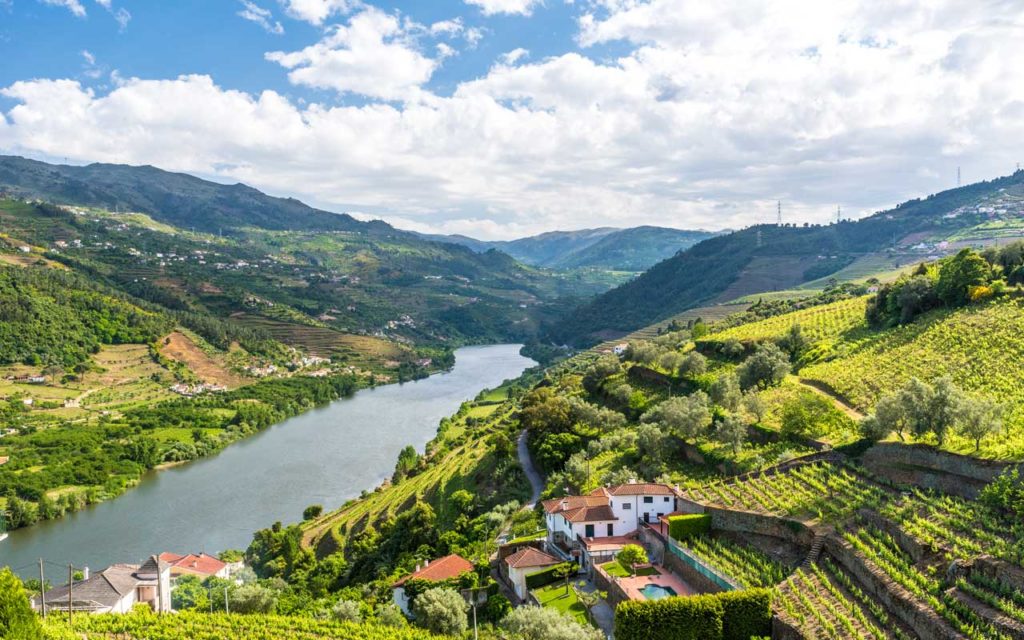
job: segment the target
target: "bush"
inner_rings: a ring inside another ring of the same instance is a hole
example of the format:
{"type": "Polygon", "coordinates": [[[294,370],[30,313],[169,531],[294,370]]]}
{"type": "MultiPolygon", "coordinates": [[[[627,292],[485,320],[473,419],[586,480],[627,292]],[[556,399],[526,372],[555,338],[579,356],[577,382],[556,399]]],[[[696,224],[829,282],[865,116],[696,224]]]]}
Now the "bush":
{"type": "Polygon", "coordinates": [[[322,514],[323,510],[323,506],[318,504],[314,504],[307,507],[303,512],[303,520],[311,520],[318,517],[322,514]]]}
{"type": "Polygon", "coordinates": [[[26,593],[20,581],[7,567],[0,571],[0,638],[7,640],[36,640],[42,637],[42,631],[36,615],[32,610],[26,593]]]}
{"type": "Polygon", "coordinates": [[[757,588],[716,594],[723,607],[723,640],[747,640],[753,637],[770,635],[772,612],[771,608],[772,594],[771,589],[757,588]]]}
{"type": "Polygon", "coordinates": [[[617,556],[619,563],[624,567],[628,569],[635,565],[648,563],[648,559],[646,551],[641,546],[633,544],[629,544],[624,546],[617,556]]]}
{"type": "Polygon", "coordinates": [[[413,606],[417,624],[436,634],[459,636],[468,629],[468,621],[466,613],[469,606],[458,592],[449,588],[438,588],[426,591],[417,597],[413,606]]]}
{"type": "Polygon", "coordinates": [[[708,514],[689,514],[669,517],[669,535],[676,540],[684,540],[692,536],[706,534],[711,531],[711,516],[708,514]]]}
{"type": "Polygon", "coordinates": [[[723,605],[715,595],[700,595],[686,597],[676,597],[650,601],[631,601],[620,603],[615,612],[614,637],[618,640],[723,640],[723,605]]]}
{"type": "Polygon", "coordinates": [[[518,608],[510,612],[501,623],[501,628],[510,633],[516,638],[524,640],[601,640],[604,636],[600,631],[581,625],[572,617],[550,608],[528,606],[518,608]]]}
{"type": "Polygon", "coordinates": [[[569,569],[570,575],[578,571],[578,566],[574,563],[562,563],[534,573],[530,574],[525,577],[525,583],[528,590],[531,590],[545,586],[565,577],[565,565],[569,565],[569,569]]]}
{"type": "Polygon", "coordinates": [[[749,589],[744,590],[695,596],[674,597],[653,601],[631,601],[620,604],[615,613],[615,636],[617,640],[748,640],[754,637],[771,635],[771,589],[749,589]]]}

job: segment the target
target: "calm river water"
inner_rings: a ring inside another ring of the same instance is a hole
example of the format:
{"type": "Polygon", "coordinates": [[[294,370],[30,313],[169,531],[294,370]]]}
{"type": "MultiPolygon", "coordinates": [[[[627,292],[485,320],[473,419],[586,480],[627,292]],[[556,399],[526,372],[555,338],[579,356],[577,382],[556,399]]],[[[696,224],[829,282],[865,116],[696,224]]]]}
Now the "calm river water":
{"type": "Polygon", "coordinates": [[[286,421],[229,447],[216,456],[147,475],[138,486],[117,498],[57,520],[13,532],[0,545],[0,566],[9,565],[24,575],[32,575],[32,565],[41,557],[53,563],[98,569],[116,562],[138,562],[146,556],[164,551],[217,553],[227,548],[247,548],[254,531],[279,520],[286,523],[300,520],[303,509],[310,504],[323,504],[328,510],[375,486],[391,474],[400,449],[412,443],[419,451],[435,435],[439,421],[484,389],[497,386],[535,363],[519,355],[519,344],[459,348],[453,371],[418,381],[363,390],[352,396],[286,421]]]}

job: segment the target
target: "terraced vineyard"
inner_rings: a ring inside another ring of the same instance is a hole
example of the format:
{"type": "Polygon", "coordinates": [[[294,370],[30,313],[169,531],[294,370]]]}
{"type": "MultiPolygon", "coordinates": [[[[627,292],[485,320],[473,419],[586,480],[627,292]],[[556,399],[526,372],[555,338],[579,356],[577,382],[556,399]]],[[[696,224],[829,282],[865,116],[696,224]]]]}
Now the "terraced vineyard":
{"type": "Polygon", "coordinates": [[[825,558],[808,569],[800,569],[778,590],[777,609],[781,610],[783,617],[793,624],[810,640],[838,639],[875,640],[909,640],[914,637],[893,623],[884,608],[862,591],[851,577],[829,559],[825,558]]]}
{"type": "Polygon", "coordinates": [[[940,580],[920,570],[908,555],[900,549],[891,536],[872,527],[863,527],[855,531],[845,533],[844,537],[870,565],[874,565],[896,583],[937,613],[958,632],[970,639],[1002,639],[1009,638],[992,623],[944,589],[940,580]]]}
{"type": "Polygon", "coordinates": [[[497,424],[510,416],[513,404],[505,402],[499,405],[483,404],[490,412],[485,418],[472,414],[476,406],[468,406],[428,447],[428,451],[437,451],[427,468],[395,485],[388,484],[358,500],[335,511],[304,524],[303,544],[315,547],[319,556],[325,556],[343,547],[346,537],[399,512],[420,500],[425,500],[433,506],[440,522],[448,522],[460,514],[451,512],[446,497],[462,488],[477,493],[477,478],[487,476],[486,469],[490,450],[486,438],[497,429],[497,424]],[[467,426],[466,421],[471,416],[484,422],[473,427],[467,426]]]}
{"type": "Polygon", "coordinates": [[[928,493],[919,489],[915,489],[900,502],[887,504],[881,511],[883,515],[900,524],[903,530],[929,549],[942,552],[948,560],[968,558],[984,554],[992,555],[1016,563],[1024,562],[1024,522],[1009,523],[981,504],[946,495],[928,493]]]}
{"type": "Polygon", "coordinates": [[[365,357],[389,359],[398,358],[405,354],[404,350],[394,343],[381,339],[367,336],[348,334],[324,327],[320,327],[284,322],[261,316],[246,314],[235,317],[247,326],[265,330],[276,340],[291,345],[300,347],[315,355],[324,357],[341,356],[352,358],[365,357]]]}
{"type": "Polygon", "coordinates": [[[744,343],[751,343],[780,338],[794,325],[799,324],[806,338],[813,342],[839,339],[849,332],[865,327],[864,314],[868,297],[865,296],[813,307],[730,328],[707,336],[699,342],[703,344],[719,344],[732,340],[737,340],[744,343]]]}
{"type": "Polygon", "coordinates": [[[1024,625],[1024,592],[995,579],[985,577],[977,573],[972,573],[969,578],[960,578],[957,582],[957,589],[975,599],[996,610],[1018,623],[1024,625]]]}
{"type": "Polygon", "coordinates": [[[270,615],[242,615],[181,612],[172,615],[158,616],[149,613],[90,615],[77,616],[71,628],[63,618],[51,616],[45,624],[48,640],[176,640],[279,640],[283,638],[294,640],[440,640],[446,636],[438,636],[416,628],[401,629],[372,623],[339,622],[305,617],[270,615]]]}
{"type": "Polygon", "coordinates": [[[865,478],[830,462],[817,462],[811,464],[797,465],[779,473],[755,475],[733,482],[719,482],[685,489],[686,497],[697,502],[721,505],[729,508],[798,518],[808,520],[836,521],[848,517],[861,507],[880,505],[887,494],[865,478]]]}
{"type": "Polygon", "coordinates": [[[698,536],[686,540],[684,545],[694,555],[738,581],[742,586],[751,588],[762,587],[774,587],[783,581],[790,572],[789,568],[752,547],[719,538],[704,536],[698,536]]]}
{"type": "MultiPolygon", "coordinates": [[[[913,377],[928,380],[949,375],[960,388],[1007,404],[1007,437],[994,438],[982,443],[982,456],[1019,459],[1024,457],[1024,397],[1019,393],[1024,386],[1024,369],[1018,365],[1024,358],[1024,342],[1020,338],[1024,325],[1024,299],[1010,299],[948,312],[935,312],[902,327],[859,335],[857,341],[838,345],[836,351],[842,355],[830,361],[811,365],[800,371],[802,376],[825,384],[861,410],[869,410],[883,393],[893,390],[913,377]]],[[[963,453],[974,453],[974,443],[953,435],[946,448],[963,453]]]]}

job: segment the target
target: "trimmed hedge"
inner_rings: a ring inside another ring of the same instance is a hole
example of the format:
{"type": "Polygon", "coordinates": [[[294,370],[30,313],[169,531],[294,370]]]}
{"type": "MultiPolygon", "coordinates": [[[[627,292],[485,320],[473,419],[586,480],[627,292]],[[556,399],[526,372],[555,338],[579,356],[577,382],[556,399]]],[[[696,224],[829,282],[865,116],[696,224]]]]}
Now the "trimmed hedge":
{"type": "Polygon", "coordinates": [[[673,516],[669,518],[669,535],[676,540],[684,540],[692,536],[706,534],[711,531],[711,516],[708,514],[689,514],[683,515],[673,516]]]}
{"type": "Polygon", "coordinates": [[[619,604],[615,613],[615,639],[620,640],[747,640],[760,636],[771,636],[771,589],[750,589],[745,590],[693,596],[673,597],[651,601],[630,601],[619,604]]]}
{"type": "Polygon", "coordinates": [[[772,598],[772,590],[765,588],[756,588],[715,594],[723,606],[723,640],[748,640],[754,637],[770,635],[772,614],[771,606],[772,598]]]}
{"type": "MultiPolygon", "coordinates": [[[[528,590],[531,590],[545,586],[563,578],[556,575],[557,571],[561,565],[555,565],[548,568],[525,576],[525,583],[528,590]]],[[[571,575],[578,571],[578,564],[571,563],[571,575]]]]}
{"type": "Polygon", "coordinates": [[[673,597],[649,601],[628,601],[619,604],[615,611],[614,636],[617,640],[722,640],[724,610],[721,602],[713,595],[699,595],[684,597],[673,597]]]}

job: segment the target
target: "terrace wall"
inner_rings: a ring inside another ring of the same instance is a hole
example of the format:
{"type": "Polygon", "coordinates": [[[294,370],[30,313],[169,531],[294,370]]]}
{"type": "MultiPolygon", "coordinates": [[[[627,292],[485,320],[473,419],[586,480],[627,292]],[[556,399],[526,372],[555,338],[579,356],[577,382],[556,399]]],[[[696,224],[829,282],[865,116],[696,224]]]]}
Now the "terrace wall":
{"type": "Polygon", "coordinates": [[[772,619],[772,631],[771,636],[772,640],[805,640],[806,637],[796,626],[776,615],[772,619]]]}
{"type": "Polygon", "coordinates": [[[973,560],[970,569],[972,573],[976,572],[990,579],[996,579],[1019,591],[1024,592],[1024,570],[1017,566],[1002,560],[986,556],[981,556],[973,560]]]}
{"type": "Polygon", "coordinates": [[[850,544],[837,535],[832,535],[825,539],[825,549],[862,587],[865,593],[879,602],[893,615],[910,628],[917,636],[931,640],[961,640],[962,636],[954,630],[935,612],[883,573],[870,566],[858,555],[850,544]]]}
{"type": "Polygon", "coordinates": [[[942,451],[928,445],[891,443],[878,443],[865,452],[861,462],[874,474],[898,484],[928,488],[969,499],[976,499],[981,489],[1013,464],[994,460],[984,460],[968,456],[942,451]]]}
{"type": "Polygon", "coordinates": [[[676,555],[671,551],[667,551],[665,555],[664,565],[673,572],[680,576],[684,581],[696,589],[699,593],[716,593],[726,591],[710,578],[702,574],[676,555]]]}
{"type": "Polygon", "coordinates": [[[777,516],[746,511],[734,510],[722,507],[707,505],[704,511],[712,516],[712,529],[743,533],[755,534],[780,539],[807,549],[812,545],[814,538],[814,531],[803,523],[797,520],[777,516]]]}

